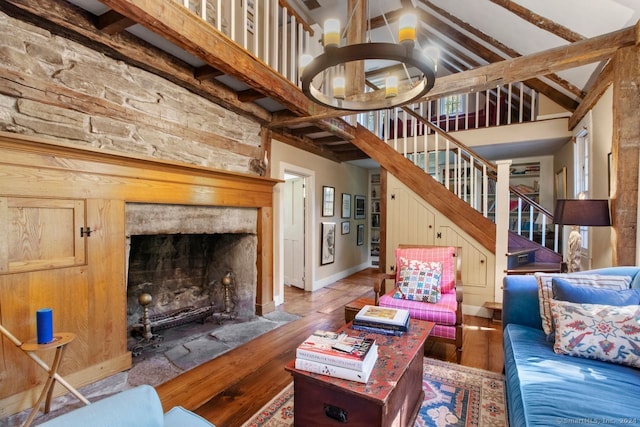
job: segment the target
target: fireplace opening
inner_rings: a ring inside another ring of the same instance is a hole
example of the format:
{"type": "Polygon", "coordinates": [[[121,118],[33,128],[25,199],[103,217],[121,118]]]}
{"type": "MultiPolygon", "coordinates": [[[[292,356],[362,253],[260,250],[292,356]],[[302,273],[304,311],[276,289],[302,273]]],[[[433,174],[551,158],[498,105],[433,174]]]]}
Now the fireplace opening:
{"type": "Polygon", "coordinates": [[[158,343],[140,340],[159,334],[163,340],[157,351],[170,352],[173,344],[186,341],[184,335],[198,330],[215,328],[222,323],[242,323],[255,318],[255,306],[257,287],[257,209],[222,206],[200,206],[167,204],[127,203],[125,208],[127,245],[127,330],[128,348],[136,355],[141,343],[145,345],[144,351],[158,343]],[[181,325],[183,312],[188,312],[186,327],[181,325]],[[144,311],[154,322],[144,322],[144,311]]]}
{"type": "Polygon", "coordinates": [[[150,297],[150,302],[145,301],[149,315],[157,317],[167,313],[174,313],[186,308],[201,309],[210,307],[210,314],[227,312],[231,310],[239,320],[255,317],[256,249],[256,235],[242,233],[215,234],[183,234],[135,235],[130,238],[127,292],[127,324],[130,335],[139,334],[144,307],[140,302],[140,296],[147,293],[150,297]],[[232,287],[230,291],[227,284],[229,276],[232,280],[232,287]]]}

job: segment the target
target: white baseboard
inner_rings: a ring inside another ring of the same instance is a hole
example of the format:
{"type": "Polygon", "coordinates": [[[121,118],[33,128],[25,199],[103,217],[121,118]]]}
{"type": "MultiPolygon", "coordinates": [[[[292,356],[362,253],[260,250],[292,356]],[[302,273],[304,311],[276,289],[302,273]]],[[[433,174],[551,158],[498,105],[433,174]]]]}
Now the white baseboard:
{"type": "Polygon", "coordinates": [[[483,307],[479,306],[475,306],[467,305],[463,303],[463,310],[462,310],[464,315],[468,315],[486,318],[492,318],[492,314],[491,311],[483,307]]]}
{"type": "MultiPolygon", "coordinates": [[[[371,267],[369,262],[366,262],[351,268],[347,270],[344,270],[335,274],[316,281],[312,284],[312,291],[317,290],[329,285],[342,279],[365,269],[371,267]]],[[[372,286],[373,288],[373,281],[372,286]]]]}

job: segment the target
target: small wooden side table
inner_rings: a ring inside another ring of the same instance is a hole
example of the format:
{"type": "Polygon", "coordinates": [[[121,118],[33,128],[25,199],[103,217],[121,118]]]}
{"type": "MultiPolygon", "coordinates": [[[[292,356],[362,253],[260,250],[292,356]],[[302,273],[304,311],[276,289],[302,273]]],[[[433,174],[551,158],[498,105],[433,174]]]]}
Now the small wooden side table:
{"type": "MultiPolygon", "coordinates": [[[[46,415],[50,410],[51,399],[56,379],[61,377],[57,372],[61,363],[64,350],[67,345],[75,339],[75,334],[66,332],[54,333],[54,341],[44,344],[38,344],[36,339],[23,343],[20,347],[24,352],[28,353],[52,349],[56,350],[53,363],[48,371],[48,378],[45,383],[44,388],[39,398],[25,422],[24,427],[30,426],[38,412],[44,400],[45,403],[44,412],[46,415]]],[[[80,394],[74,389],[69,389],[70,386],[65,382],[60,382],[67,388],[75,394],[80,394]]]]}

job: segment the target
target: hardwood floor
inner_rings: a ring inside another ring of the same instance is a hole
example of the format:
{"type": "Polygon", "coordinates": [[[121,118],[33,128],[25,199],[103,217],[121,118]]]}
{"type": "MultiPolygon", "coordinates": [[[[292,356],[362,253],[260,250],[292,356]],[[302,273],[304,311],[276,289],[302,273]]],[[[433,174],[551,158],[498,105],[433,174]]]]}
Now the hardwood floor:
{"type": "MultiPolygon", "coordinates": [[[[380,275],[375,269],[367,269],[313,292],[306,292],[296,288],[285,287],[285,303],[277,309],[301,316],[301,318],[269,332],[246,344],[220,356],[169,381],[156,387],[166,410],[177,405],[193,410],[219,427],[239,427],[291,381],[291,375],[284,370],[284,365],[294,358],[296,346],[316,329],[337,329],[344,324],[344,305],[362,296],[373,295],[372,286],[380,275]]],[[[501,372],[503,368],[502,333],[500,324],[484,318],[466,316],[461,365],[501,372]]],[[[455,349],[453,345],[427,341],[426,354],[431,357],[455,363],[455,349]]]]}

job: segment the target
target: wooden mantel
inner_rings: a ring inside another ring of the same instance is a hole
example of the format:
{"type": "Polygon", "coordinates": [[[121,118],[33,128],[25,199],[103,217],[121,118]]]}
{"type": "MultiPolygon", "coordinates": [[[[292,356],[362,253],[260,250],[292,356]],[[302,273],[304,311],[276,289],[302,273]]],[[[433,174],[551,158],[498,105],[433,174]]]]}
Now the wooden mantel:
{"type": "MultiPolygon", "coordinates": [[[[126,267],[125,204],[130,202],[252,208],[257,209],[257,269],[256,314],[263,314],[275,310],[272,279],[273,253],[273,188],[280,180],[124,154],[0,131],[0,231],[4,239],[0,244],[0,322],[23,342],[35,336],[35,311],[43,307],[52,307],[54,314],[54,330],[73,332],[78,338],[68,347],[60,373],[77,388],[131,367],[131,355],[126,346],[126,267]],[[80,237],[80,227],[91,229],[91,237],[80,237]],[[46,211],[52,215],[43,219],[41,214],[46,211]]],[[[0,343],[0,363],[3,372],[0,384],[0,418],[32,406],[45,379],[40,370],[4,337],[0,343]]]]}

